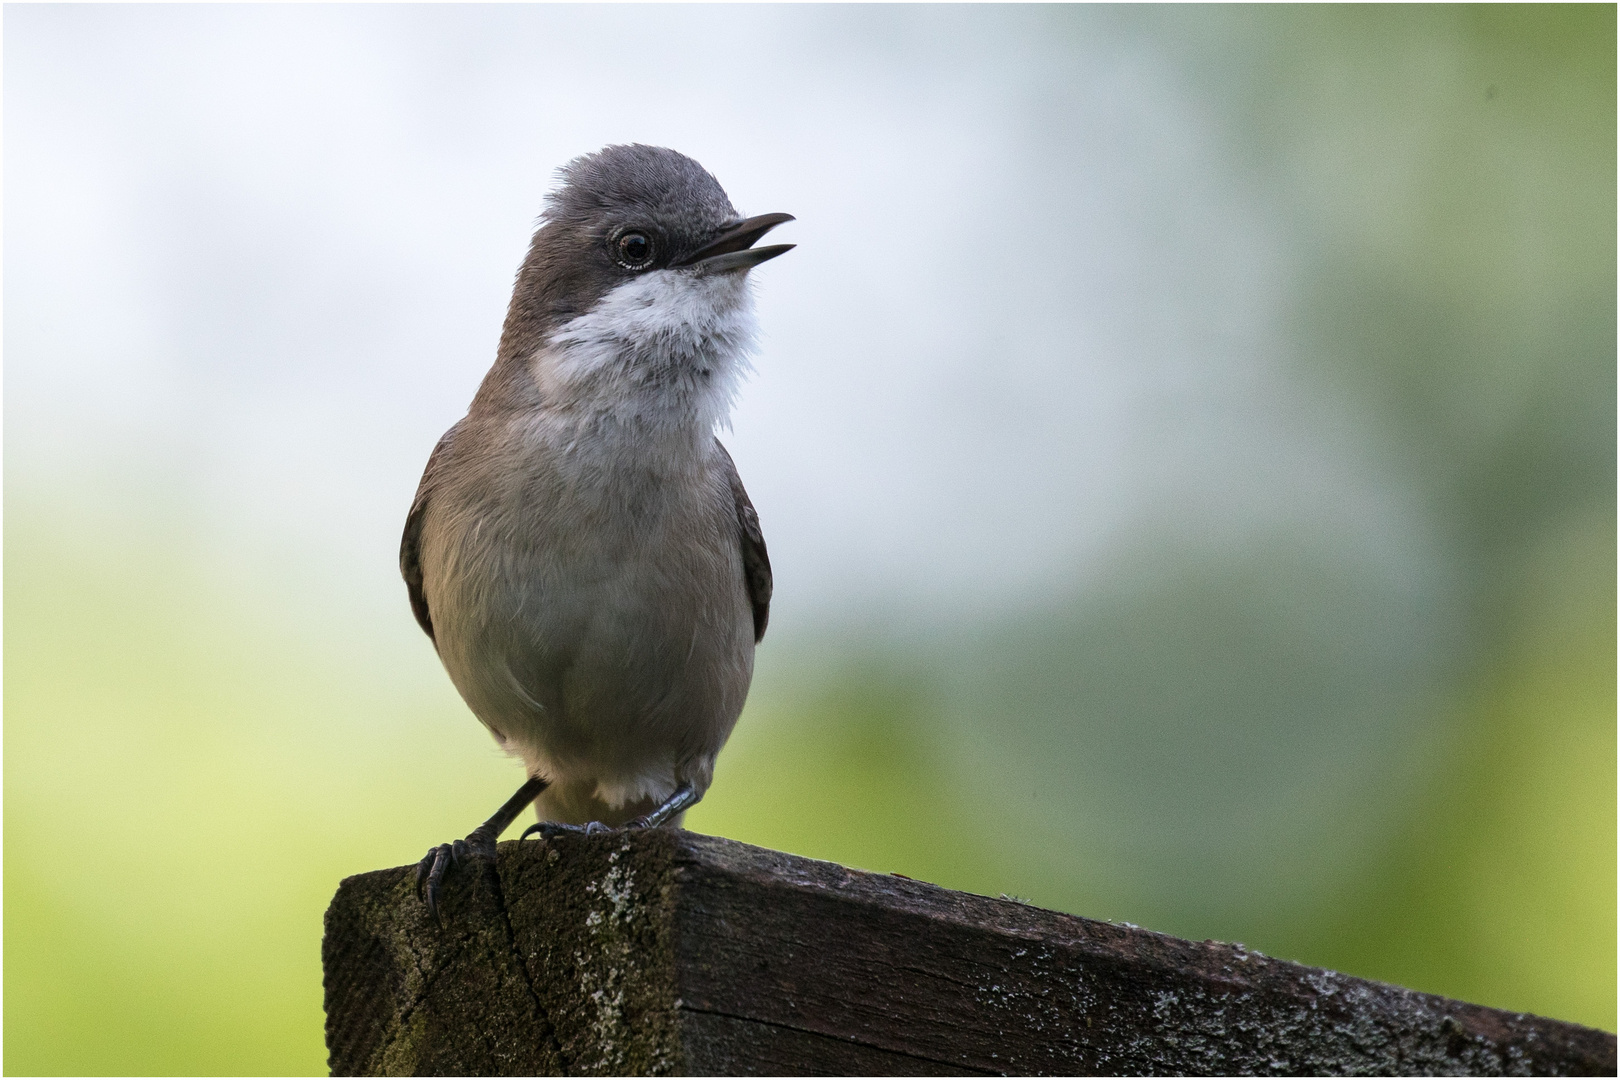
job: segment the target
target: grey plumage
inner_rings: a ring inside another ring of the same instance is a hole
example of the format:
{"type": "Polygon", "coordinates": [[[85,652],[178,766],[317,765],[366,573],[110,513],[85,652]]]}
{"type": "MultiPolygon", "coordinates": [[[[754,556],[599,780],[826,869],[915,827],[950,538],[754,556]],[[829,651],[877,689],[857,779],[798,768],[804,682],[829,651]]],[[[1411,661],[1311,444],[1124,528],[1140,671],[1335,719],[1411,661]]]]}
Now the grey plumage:
{"type": "Polygon", "coordinates": [[[753,343],[754,325],[746,269],[787,249],[750,246],[786,214],[741,221],[719,184],[694,161],[667,149],[618,145],[566,165],[520,269],[496,359],[468,411],[434,448],[407,519],[400,557],[413,611],[470,709],[545,788],[534,804],[547,821],[621,824],[665,804],[685,786],[688,806],[709,786],[716,757],[742,709],[768,617],[772,578],[762,531],[735,466],[713,431],[726,417],[753,343]]]}

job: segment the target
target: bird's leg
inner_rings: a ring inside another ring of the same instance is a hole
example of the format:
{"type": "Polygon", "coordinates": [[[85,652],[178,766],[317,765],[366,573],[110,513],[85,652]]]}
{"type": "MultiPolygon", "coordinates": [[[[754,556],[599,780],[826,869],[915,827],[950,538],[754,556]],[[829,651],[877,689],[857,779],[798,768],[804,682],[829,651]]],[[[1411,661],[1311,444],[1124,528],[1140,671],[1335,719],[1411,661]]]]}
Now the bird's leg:
{"type": "Polygon", "coordinates": [[[682,783],[669,798],[651,811],[626,823],[624,828],[629,829],[655,828],[699,802],[702,796],[688,783],[682,783]]]}
{"type": "Polygon", "coordinates": [[[417,865],[416,886],[419,897],[423,898],[431,915],[438,921],[438,897],[442,880],[447,868],[467,857],[493,860],[496,855],[496,840],[516,818],[550,784],[546,779],[532,776],[488,819],[465,838],[433,847],[417,865]]]}

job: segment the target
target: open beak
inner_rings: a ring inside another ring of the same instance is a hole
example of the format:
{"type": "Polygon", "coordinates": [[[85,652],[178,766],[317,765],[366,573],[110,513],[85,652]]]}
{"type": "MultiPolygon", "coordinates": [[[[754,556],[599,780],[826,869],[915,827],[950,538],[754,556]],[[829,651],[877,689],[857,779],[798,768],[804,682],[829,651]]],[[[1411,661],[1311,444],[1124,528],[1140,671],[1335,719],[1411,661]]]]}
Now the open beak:
{"type": "Polygon", "coordinates": [[[772,213],[746,219],[728,227],[712,241],[687,257],[670,265],[677,267],[690,267],[708,272],[722,272],[747,270],[792,249],[794,244],[774,245],[758,248],[752,246],[771,229],[782,223],[795,220],[792,214],[772,213]]]}

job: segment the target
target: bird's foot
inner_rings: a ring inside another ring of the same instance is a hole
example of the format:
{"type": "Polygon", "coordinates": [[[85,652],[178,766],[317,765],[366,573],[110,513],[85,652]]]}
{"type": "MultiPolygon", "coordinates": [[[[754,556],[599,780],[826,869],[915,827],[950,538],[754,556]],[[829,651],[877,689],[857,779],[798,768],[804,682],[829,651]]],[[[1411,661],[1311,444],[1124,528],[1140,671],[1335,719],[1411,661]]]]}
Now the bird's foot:
{"type": "Polygon", "coordinates": [[[432,847],[418,864],[416,874],[416,892],[436,922],[440,922],[438,901],[445,873],[452,867],[473,859],[494,861],[496,857],[495,836],[484,826],[480,826],[465,838],[432,847]]]}
{"type": "Polygon", "coordinates": [[[520,836],[520,840],[536,835],[546,838],[567,833],[589,835],[654,828],[664,824],[698,802],[701,796],[690,784],[682,783],[669,798],[649,812],[632,819],[617,827],[609,826],[599,821],[595,821],[582,825],[545,821],[529,826],[520,836]]]}
{"type": "Polygon", "coordinates": [[[496,841],[522,810],[533,803],[534,799],[545,790],[549,782],[544,778],[530,777],[493,815],[464,839],[432,847],[418,865],[416,875],[416,890],[436,922],[440,922],[438,903],[441,886],[447,871],[465,860],[493,864],[496,858],[496,841]]]}
{"type": "Polygon", "coordinates": [[[544,839],[563,834],[594,835],[615,832],[615,828],[598,821],[594,821],[581,825],[549,821],[543,821],[530,826],[520,835],[519,840],[524,840],[533,835],[539,835],[544,839]]]}

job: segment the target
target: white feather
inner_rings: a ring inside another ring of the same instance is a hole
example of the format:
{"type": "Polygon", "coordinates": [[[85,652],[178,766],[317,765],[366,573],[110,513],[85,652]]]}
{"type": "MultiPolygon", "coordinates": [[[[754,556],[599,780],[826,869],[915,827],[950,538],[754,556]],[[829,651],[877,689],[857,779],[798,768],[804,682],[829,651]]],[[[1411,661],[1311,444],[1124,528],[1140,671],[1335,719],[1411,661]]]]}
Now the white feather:
{"type": "Polygon", "coordinates": [[[668,268],[646,273],[610,291],[588,312],[562,325],[533,359],[531,369],[548,402],[548,414],[572,414],[576,420],[590,422],[597,435],[645,439],[695,431],[706,435],[727,421],[742,376],[748,373],[757,335],[751,292],[745,274],[703,274],[668,268]]]}

